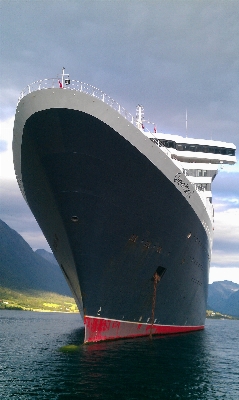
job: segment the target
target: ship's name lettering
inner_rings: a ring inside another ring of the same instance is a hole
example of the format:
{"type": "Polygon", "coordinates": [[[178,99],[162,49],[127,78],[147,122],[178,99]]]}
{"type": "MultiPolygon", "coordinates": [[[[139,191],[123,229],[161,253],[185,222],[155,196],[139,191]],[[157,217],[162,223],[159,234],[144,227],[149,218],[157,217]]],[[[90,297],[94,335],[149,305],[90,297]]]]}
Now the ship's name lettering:
{"type": "Polygon", "coordinates": [[[184,175],[180,172],[179,172],[175,175],[174,182],[175,183],[177,183],[182,189],[186,196],[186,197],[190,197],[194,192],[194,190],[191,190],[188,183],[186,181],[185,183],[184,175]]]}

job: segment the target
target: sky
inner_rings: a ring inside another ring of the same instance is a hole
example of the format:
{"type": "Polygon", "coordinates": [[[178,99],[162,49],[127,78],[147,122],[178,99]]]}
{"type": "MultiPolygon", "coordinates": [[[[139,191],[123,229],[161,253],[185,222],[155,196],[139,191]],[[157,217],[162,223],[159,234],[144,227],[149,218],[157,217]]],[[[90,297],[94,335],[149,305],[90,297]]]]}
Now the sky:
{"type": "MultiPolygon", "coordinates": [[[[63,0],[0,0],[0,80],[0,218],[22,235],[34,250],[38,248],[50,249],[17,186],[13,165],[11,145],[15,111],[20,92],[29,84],[40,79],[57,77],[64,66],[71,78],[85,82],[97,87],[113,98],[134,115],[137,104],[144,105],[145,117],[155,123],[158,131],[185,136],[185,112],[187,108],[187,137],[219,140],[233,143],[239,148],[239,7],[239,0],[63,0]]],[[[230,280],[239,284],[239,164],[222,168],[212,185],[213,203],[215,208],[214,241],[209,282],[230,280]]]]}

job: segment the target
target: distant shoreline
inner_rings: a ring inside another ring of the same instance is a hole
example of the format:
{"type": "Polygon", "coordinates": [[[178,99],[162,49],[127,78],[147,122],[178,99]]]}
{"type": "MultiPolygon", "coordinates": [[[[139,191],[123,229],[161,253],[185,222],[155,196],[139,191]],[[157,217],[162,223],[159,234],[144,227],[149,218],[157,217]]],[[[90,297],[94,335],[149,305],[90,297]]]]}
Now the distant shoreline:
{"type": "MultiPolygon", "coordinates": [[[[37,290],[28,290],[22,291],[11,289],[4,287],[0,286],[0,310],[30,311],[37,312],[51,312],[58,313],[79,314],[79,311],[75,302],[74,298],[67,296],[61,295],[56,293],[37,290]]],[[[218,319],[239,320],[239,317],[234,316],[225,314],[212,310],[206,310],[206,319],[218,319]]]]}
{"type": "Polygon", "coordinates": [[[239,320],[239,317],[223,314],[215,311],[209,310],[207,310],[206,313],[206,319],[214,319],[227,320],[225,319],[230,320],[239,320]]]}
{"type": "Polygon", "coordinates": [[[36,290],[30,290],[20,291],[8,288],[4,288],[0,286],[0,310],[30,311],[41,312],[50,312],[73,313],[80,313],[75,302],[74,298],[67,296],[62,295],[55,293],[36,290]]]}
{"type": "Polygon", "coordinates": [[[19,307],[13,308],[15,307],[4,308],[0,307],[0,311],[28,311],[32,312],[49,313],[57,313],[74,314],[80,314],[80,312],[78,311],[60,311],[50,310],[32,309],[26,309],[19,307]]]}
{"type": "MultiPolygon", "coordinates": [[[[75,314],[79,314],[81,313],[77,310],[72,310],[64,311],[58,310],[42,309],[24,308],[20,306],[12,306],[7,304],[6,303],[4,307],[1,307],[1,302],[0,305],[0,310],[9,311],[28,311],[35,312],[48,313],[46,312],[52,313],[56,313],[75,314]]],[[[239,318],[233,316],[222,314],[218,312],[214,312],[210,310],[207,310],[206,315],[206,319],[228,320],[239,320],[239,318]]]]}

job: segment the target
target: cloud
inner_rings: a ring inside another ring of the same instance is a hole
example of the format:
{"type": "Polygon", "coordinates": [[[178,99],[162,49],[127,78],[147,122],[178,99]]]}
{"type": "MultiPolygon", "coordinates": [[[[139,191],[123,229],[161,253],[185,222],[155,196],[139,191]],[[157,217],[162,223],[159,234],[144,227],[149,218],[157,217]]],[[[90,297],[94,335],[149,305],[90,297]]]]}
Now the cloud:
{"type": "Polygon", "coordinates": [[[212,257],[211,265],[215,267],[239,267],[239,208],[236,209],[230,208],[219,212],[215,212],[214,237],[212,257]]]}
{"type": "Polygon", "coordinates": [[[229,173],[223,172],[218,175],[213,183],[213,193],[215,193],[213,200],[215,212],[214,215],[214,236],[212,258],[211,264],[213,267],[224,268],[236,267],[239,268],[239,192],[239,173],[229,173]]]}
{"type": "Polygon", "coordinates": [[[2,87],[0,93],[0,102],[1,106],[0,115],[1,120],[4,121],[12,118],[15,113],[15,109],[17,104],[18,96],[19,98],[19,93],[18,89],[13,88],[14,84],[14,82],[9,82],[9,86],[6,87],[4,83],[2,83],[2,87]]]}
{"type": "Polygon", "coordinates": [[[213,182],[212,186],[214,210],[214,239],[213,244],[212,259],[211,263],[212,267],[223,268],[238,268],[239,273],[239,172],[230,173],[223,170],[218,175],[213,182]]]}
{"type": "Polygon", "coordinates": [[[14,119],[12,117],[4,121],[0,121],[0,130],[2,146],[2,151],[0,157],[0,177],[1,179],[6,178],[10,178],[14,179],[15,178],[15,174],[13,164],[12,148],[13,126],[14,119]]]}
{"type": "Polygon", "coordinates": [[[239,172],[230,173],[224,172],[219,172],[212,184],[212,191],[214,199],[215,204],[217,204],[222,199],[228,198],[233,203],[236,198],[239,202],[239,172]]]}
{"type": "Polygon", "coordinates": [[[238,198],[230,197],[226,197],[226,195],[225,193],[225,197],[214,197],[214,200],[213,198],[215,212],[216,214],[220,212],[226,211],[228,209],[238,209],[239,207],[239,200],[238,198]]]}
{"type": "Polygon", "coordinates": [[[224,164],[223,167],[220,168],[224,171],[222,172],[231,173],[239,173],[239,162],[237,159],[237,161],[234,165],[224,164]]]}
{"type": "Polygon", "coordinates": [[[211,267],[222,268],[237,268],[239,272],[239,262],[238,253],[235,251],[234,253],[230,252],[230,249],[226,248],[219,250],[213,250],[211,265],[211,267]]]}
{"type": "Polygon", "coordinates": [[[154,1],[141,2],[134,0],[128,2],[114,1],[69,1],[65,7],[65,1],[54,1],[28,2],[9,2],[2,2],[2,35],[3,39],[1,69],[4,78],[1,89],[4,93],[3,112],[4,119],[14,109],[19,92],[30,83],[41,78],[56,76],[64,65],[73,78],[85,81],[103,90],[134,114],[136,104],[141,103],[145,106],[145,115],[151,120],[156,122],[158,127],[167,133],[185,133],[185,109],[188,109],[188,136],[210,138],[224,140],[230,137],[230,141],[238,143],[239,118],[237,110],[238,98],[238,78],[239,61],[238,57],[239,41],[238,4],[237,0],[207,1],[203,0],[167,1],[158,2],[154,1]]]}
{"type": "Polygon", "coordinates": [[[239,284],[239,269],[237,268],[220,268],[212,267],[210,268],[209,279],[209,283],[211,283],[215,281],[221,281],[228,280],[239,284]]]}
{"type": "Polygon", "coordinates": [[[0,140],[0,153],[3,152],[7,151],[8,144],[7,141],[3,140],[0,140]]]}
{"type": "Polygon", "coordinates": [[[0,180],[0,192],[1,194],[0,199],[1,205],[0,210],[0,218],[9,226],[20,234],[34,250],[38,248],[43,248],[50,252],[49,246],[28,206],[22,196],[19,188],[15,180],[5,179],[0,180]]]}

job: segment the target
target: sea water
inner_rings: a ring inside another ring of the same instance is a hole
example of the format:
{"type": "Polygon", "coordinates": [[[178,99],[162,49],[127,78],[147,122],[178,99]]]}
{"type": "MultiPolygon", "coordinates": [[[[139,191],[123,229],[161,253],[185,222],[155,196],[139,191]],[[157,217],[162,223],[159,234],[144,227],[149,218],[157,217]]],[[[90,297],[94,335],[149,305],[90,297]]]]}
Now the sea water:
{"type": "Polygon", "coordinates": [[[117,399],[121,400],[158,399],[166,400],[171,399],[229,399],[239,399],[239,320],[207,320],[205,330],[186,334],[154,337],[152,341],[147,337],[143,338],[123,340],[87,345],[83,345],[84,329],[79,314],[43,313],[0,310],[0,399],[40,399],[64,400],[85,399],[117,399]]]}

